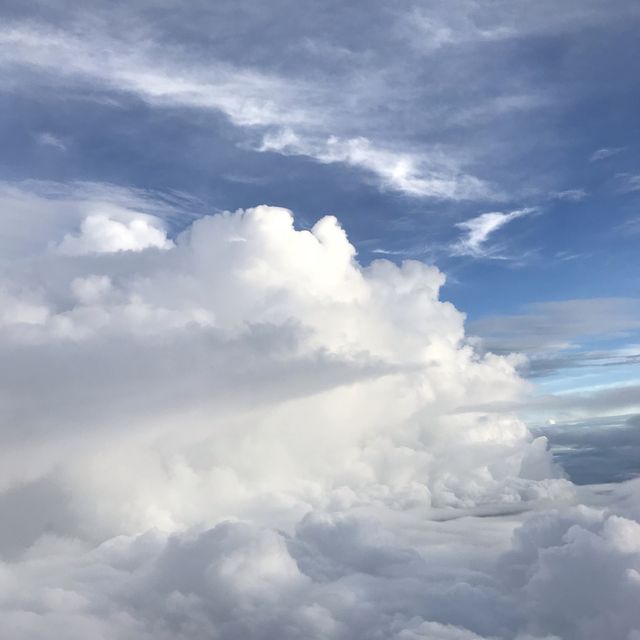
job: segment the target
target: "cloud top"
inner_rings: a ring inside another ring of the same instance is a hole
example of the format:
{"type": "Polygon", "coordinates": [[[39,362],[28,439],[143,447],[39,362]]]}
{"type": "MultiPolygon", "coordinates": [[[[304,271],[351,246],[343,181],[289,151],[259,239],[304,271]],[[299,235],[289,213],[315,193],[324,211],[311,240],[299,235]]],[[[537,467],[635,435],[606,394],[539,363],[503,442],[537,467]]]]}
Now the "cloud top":
{"type": "Polygon", "coordinates": [[[56,249],[64,255],[79,255],[91,253],[111,253],[121,251],[139,251],[152,247],[162,249],[168,248],[171,243],[167,240],[165,231],[152,225],[147,218],[139,216],[127,222],[112,219],[105,215],[99,214],[91,214],[82,221],[78,235],[66,234],[56,249]]]}

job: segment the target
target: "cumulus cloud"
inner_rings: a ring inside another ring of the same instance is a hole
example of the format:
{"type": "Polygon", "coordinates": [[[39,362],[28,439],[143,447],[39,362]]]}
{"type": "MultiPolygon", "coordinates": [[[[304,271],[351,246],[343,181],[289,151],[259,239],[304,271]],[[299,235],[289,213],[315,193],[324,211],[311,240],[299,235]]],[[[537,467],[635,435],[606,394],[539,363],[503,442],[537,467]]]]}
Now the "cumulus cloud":
{"type": "Polygon", "coordinates": [[[525,602],[524,609],[532,632],[550,631],[561,638],[591,638],[606,637],[634,639],[640,626],[640,616],[633,604],[640,595],[639,565],[640,557],[640,522],[617,515],[582,507],[564,514],[555,513],[536,516],[515,533],[514,548],[504,557],[509,584],[520,593],[525,602]]]}
{"type": "MultiPolygon", "coordinates": [[[[9,332],[5,349],[20,343],[22,374],[44,393],[23,421],[23,430],[44,441],[58,436],[56,429],[72,432],[91,418],[107,426],[118,407],[153,412],[155,401],[189,403],[197,415],[199,402],[223,406],[234,414],[234,403],[251,395],[268,404],[300,399],[286,406],[293,424],[298,413],[308,414],[308,404],[335,408],[325,419],[335,427],[323,430],[328,454],[340,443],[347,477],[361,474],[365,493],[379,481],[369,468],[386,447],[388,421],[402,422],[393,408],[375,410],[371,422],[349,405],[376,389],[381,394],[401,392],[397,400],[407,426],[396,433],[403,444],[388,462],[389,482],[395,475],[399,500],[435,495],[440,503],[474,502],[484,491],[480,476],[467,486],[451,487],[443,476],[432,486],[415,484],[405,476],[410,465],[436,470],[440,465],[421,444],[415,452],[409,445],[425,438],[434,447],[447,446],[438,425],[462,396],[482,398],[492,378],[500,380],[498,396],[512,399],[526,389],[509,360],[488,355],[480,360],[464,342],[463,315],[436,297],[444,279],[438,270],[409,260],[399,267],[382,260],[362,269],[355,260],[355,251],[334,218],[323,218],[309,231],[296,231],[290,212],[270,206],[199,219],[161,252],[155,250],[165,235],[152,236],[158,243],[128,235],[130,227],[124,224],[114,238],[109,223],[87,232],[93,213],[84,218],[79,235],[71,235],[62,224],[55,230],[62,243],[32,259],[39,270],[38,288],[9,263],[5,267],[5,283],[17,310],[4,320],[9,332]],[[107,413],[100,397],[82,402],[82,415],[74,415],[75,394],[90,369],[106,359],[111,362],[97,377],[105,395],[113,393],[107,413]],[[77,361],[66,366],[69,378],[48,379],[44,359],[52,363],[75,351],[78,340],[82,345],[77,361]],[[60,424],[43,427],[52,417],[48,402],[55,402],[66,413],[60,424]],[[145,391],[121,394],[128,385],[144,384],[145,391]],[[355,454],[365,437],[367,463],[355,454]],[[165,390],[154,400],[147,394],[154,384],[165,390]],[[425,433],[419,425],[433,413],[432,424],[425,433]],[[118,362],[126,356],[132,367],[119,370],[118,362]],[[472,393],[464,378],[469,377],[478,388],[472,393]],[[430,397],[439,400],[429,409],[430,397]]],[[[487,417],[475,416],[472,430],[452,419],[446,429],[460,429],[472,450],[496,434],[507,448],[517,443],[513,466],[528,449],[526,428],[513,417],[501,418],[500,426],[485,424],[487,417]]],[[[508,477],[487,477],[489,494],[508,477]]],[[[23,412],[22,399],[15,395],[8,412],[23,412]]],[[[263,429],[264,440],[277,441],[269,429],[285,428],[275,423],[263,429]]],[[[505,485],[504,490],[517,499],[519,488],[505,485]]],[[[193,421],[205,428],[207,410],[193,421]]],[[[324,471],[336,471],[337,459],[324,471]]],[[[308,434],[299,443],[306,451],[308,434]]],[[[157,229],[149,222],[142,229],[157,229]]]]}
{"type": "Polygon", "coordinates": [[[163,214],[172,210],[149,194],[125,193],[106,186],[65,190],[24,185],[0,191],[3,207],[30,224],[0,228],[12,235],[13,253],[0,262],[3,313],[0,328],[1,393],[0,518],[13,526],[0,534],[0,619],[11,639],[106,637],[125,640],[221,638],[415,639],[541,638],[631,640],[635,628],[638,560],[635,486],[614,512],[599,503],[600,494],[579,494],[552,460],[544,437],[535,438],[516,415],[496,409],[459,413],[461,403],[516,402],[529,392],[511,357],[477,353],[465,337],[464,315],[438,296],[445,277],[437,269],[414,261],[359,264],[354,248],[335,217],[323,217],[309,230],[297,230],[292,212],[267,205],[200,218],[167,240],[163,214]],[[99,226],[86,231],[100,198],[115,207],[99,226]],[[584,576],[605,566],[602,584],[584,576]],[[570,594],[565,587],[572,576],[580,588],[570,594]],[[592,506],[570,509],[579,498],[592,506]]]}
{"type": "Polygon", "coordinates": [[[121,251],[139,251],[151,247],[165,249],[171,246],[163,230],[153,226],[147,218],[138,217],[127,222],[110,219],[107,215],[93,214],[84,219],[81,224],[81,229],[77,235],[67,234],[56,248],[59,252],[66,255],[80,255],[90,253],[109,253],[121,251]]]}
{"type": "Polygon", "coordinates": [[[169,535],[156,532],[114,539],[92,549],[50,537],[42,540],[18,563],[4,569],[5,585],[29,584],[29,590],[16,593],[4,618],[5,631],[22,640],[53,632],[77,639],[87,634],[116,638],[270,638],[393,638],[399,640],[477,640],[496,637],[523,640],[579,640],[606,636],[615,640],[632,640],[640,620],[637,612],[640,524],[632,519],[590,506],[536,515],[517,528],[507,551],[497,552],[490,541],[495,535],[487,521],[474,522],[474,538],[469,540],[469,522],[447,525],[448,543],[443,547],[434,531],[422,532],[422,549],[410,546],[375,520],[324,516],[304,519],[291,535],[243,523],[222,523],[211,529],[169,535]]]}

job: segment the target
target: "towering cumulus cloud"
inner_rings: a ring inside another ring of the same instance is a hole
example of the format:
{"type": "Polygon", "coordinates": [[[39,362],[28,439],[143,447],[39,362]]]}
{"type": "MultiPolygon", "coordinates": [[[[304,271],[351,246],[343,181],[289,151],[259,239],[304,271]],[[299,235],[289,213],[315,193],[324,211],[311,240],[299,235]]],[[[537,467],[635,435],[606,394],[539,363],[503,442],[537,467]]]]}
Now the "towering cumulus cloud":
{"type": "Polygon", "coordinates": [[[602,495],[577,491],[552,462],[543,439],[534,439],[514,415],[478,412],[477,406],[518,401],[528,390],[510,358],[476,354],[465,338],[462,313],[437,297],[444,278],[437,269],[411,260],[399,266],[383,260],[363,267],[335,217],[324,217],[309,230],[297,230],[290,210],[266,206],[201,218],[169,240],[165,225],[174,205],[94,184],[65,191],[3,188],[1,196],[7,214],[2,243],[0,338],[2,424],[0,516],[5,523],[0,541],[0,614],[7,639],[47,638],[172,639],[352,639],[603,638],[637,640],[638,610],[632,604],[640,594],[640,529],[634,483],[623,485],[615,512],[602,506],[602,495]]]}

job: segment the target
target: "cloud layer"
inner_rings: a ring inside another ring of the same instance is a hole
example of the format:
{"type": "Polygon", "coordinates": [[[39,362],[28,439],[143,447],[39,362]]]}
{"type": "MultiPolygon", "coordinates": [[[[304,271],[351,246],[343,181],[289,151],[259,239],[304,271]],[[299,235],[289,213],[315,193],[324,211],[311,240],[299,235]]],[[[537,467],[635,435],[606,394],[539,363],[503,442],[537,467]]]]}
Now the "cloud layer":
{"type": "Polygon", "coordinates": [[[640,640],[640,578],[639,381],[632,377],[639,353],[635,231],[640,180],[636,158],[638,3],[631,0],[459,0],[362,1],[220,0],[209,2],[4,0],[0,12],[1,128],[0,195],[0,633],[8,639],[187,640],[640,640]],[[442,271],[406,257],[431,257],[452,277],[447,288],[442,271]],[[449,295],[477,321],[469,326],[449,295]]]}
{"type": "Polygon", "coordinates": [[[551,459],[544,438],[534,438],[517,416],[497,411],[459,412],[461,405],[516,402],[529,392],[509,356],[478,355],[465,339],[463,315],[437,296],[445,278],[437,269],[410,260],[398,266],[382,259],[363,268],[335,217],[324,217],[309,230],[297,230],[290,210],[267,206],[204,217],[169,239],[166,220],[178,213],[167,201],[102,185],[30,185],[2,187],[3,206],[29,223],[16,227],[9,214],[4,232],[12,251],[2,263],[2,317],[0,339],[3,414],[0,514],[11,526],[0,535],[3,627],[17,640],[56,635],[137,640],[148,638],[346,638],[449,639],[559,637],[633,639],[638,562],[634,512],[615,515],[599,507],[565,511],[578,497],[551,459]],[[608,566],[605,586],[579,578],[598,563],[608,566]],[[509,538],[527,511],[560,507],[523,524],[511,543],[509,538]],[[581,585],[572,596],[560,596],[569,575],[581,585]],[[593,613],[599,599],[604,613],[593,613]]]}

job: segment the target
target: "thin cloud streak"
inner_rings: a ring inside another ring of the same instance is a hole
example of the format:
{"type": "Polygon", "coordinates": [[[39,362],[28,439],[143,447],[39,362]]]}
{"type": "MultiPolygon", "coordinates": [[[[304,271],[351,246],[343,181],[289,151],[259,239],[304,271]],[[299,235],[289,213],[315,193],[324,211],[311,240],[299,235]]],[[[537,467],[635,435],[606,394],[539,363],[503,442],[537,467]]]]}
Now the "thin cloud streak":
{"type": "Polygon", "coordinates": [[[467,256],[479,258],[489,258],[498,259],[503,258],[495,247],[486,246],[490,236],[512,221],[534,213],[538,209],[532,208],[525,208],[506,213],[500,212],[489,212],[463,222],[457,223],[455,226],[467,234],[450,247],[452,256],[467,256]]]}
{"type": "Polygon", "coordinates": [[[513,351],[533,354],[569,348],[582,339],[597,337],[601,339],[629,336],[640,329],[640,300],[633,298],[587,298],[552,302],[530,303],[524,307],[523,312],[510,315],[492,316],[476,320],[471,326],[471,332],[481,336],[489,349],[504,352],[513,351]]]}
{"type": "Polygon", "coordinates": [[[590,162],[598,162],[607,159],[616,155],[623,151],[624,151],[625,147],[617,147],[613,148],[602,148],[597,150],[592,153],[589,157],[590,162]]]}

